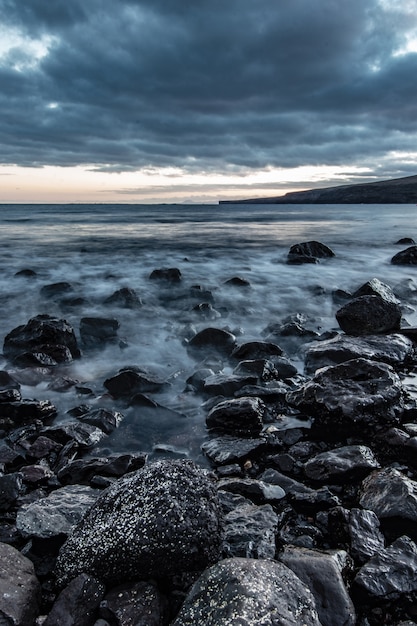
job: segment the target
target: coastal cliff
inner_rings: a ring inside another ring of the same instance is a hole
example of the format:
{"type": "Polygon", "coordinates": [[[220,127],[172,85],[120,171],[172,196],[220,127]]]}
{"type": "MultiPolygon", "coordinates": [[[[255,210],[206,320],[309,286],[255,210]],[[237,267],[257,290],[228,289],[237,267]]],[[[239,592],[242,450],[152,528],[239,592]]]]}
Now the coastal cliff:
{"type": "Polygon", "coordinates": [[[220,201],[219,204],[344,204],[356,204],[360,203],[371,204],[388,204],[395,203],[412,204],[417,202],[417,175],[401,178],[369,183],[322,188],[288,193],[282,196],[275,197],[259,198],[232,201],[228,200],[220,201]]]}

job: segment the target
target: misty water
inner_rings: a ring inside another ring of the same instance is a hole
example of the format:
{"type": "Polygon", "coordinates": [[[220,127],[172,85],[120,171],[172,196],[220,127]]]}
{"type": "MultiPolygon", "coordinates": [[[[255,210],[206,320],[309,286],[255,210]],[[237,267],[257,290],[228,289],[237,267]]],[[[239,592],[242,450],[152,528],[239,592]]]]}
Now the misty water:
{"type": "MultiPolygon", "coordinates": [[[[59,408],[59,421],[71,419],[65,411],[82,403],[118,409],[126,416],[120,427],[94,450],[94,454],[143,451],[155,456],[172,453],[202,460],[200,446],[207,437],[202,397],[186,391],[186,379],[198,368],[198,361],[188,355],[185,343],[192,333],[210,325],[237,333],[239,343],[263,338],[262,331],[270,324],[283,321],[289,315],[301,313],[307,317],[306,327],[321,332],[337,328],[335,313],[341,305],[334,302],[332,290],[354,291],[374,276],[397,290],[417,290],[416,267],[391,265],[390,260],[402,247],[395,244],[401,237],[417,237],[417,206],[405,205],[97,205],[1,205],[0,209],[1,277],[0,338],[38,314],[45,313],[69,320],[78,335],[80,318],[92,316],[118,319],[120,341],[96,351],[83,350],[82,358],[56,369],[56,375],[71,377],[94,393],[86,396],[74,387],[62,393],[48,389],[52,374],[39,372],[29,378],[24,371],[22,393],[24,398],[49,399],[59,408]],[[124,408],[107,396],[102,382],[127,365],[145,366],[169,383],[165,390],[151,396],[167,409],[155,411],[141,407],[124,408]],[[331,247],[337,256],[317,264],[289,265],[285,262],[291,244],[315,239],[331,247]],[[71,283],[74,297],[85,298],[84,304],[70,307],[40,295],[42,286],[63,281],[71,283]],[[105,299],[123,286],[134,289],[143,302],[141,308],[127,309],[104,303],[105,299]],[[193,285],[213,294],[212,307],[221,314],[214,320],[203,319],[191,309],[202,301],[193,285]],[[154,268],[179,267],[183,278],[179,284],[169,285],[148,279],[154,268]],[[232,287],[224,282],[236,275],[250,281],[250,287],[232,287]],[[16,276],[23,268],[35,271],[36,277],[16,276]]],[[[303,349],[298,345],[283,345],[289,358],[303,374],[303,349]]],[[[404,311],[404,323],[417,326],[417,314],[412,305],[404,311]]],[[[3,360],[3,369],[16,370],[3,360]]],[[[232,369],[226,365],[223,371],[230,374],[232,369]]]]}

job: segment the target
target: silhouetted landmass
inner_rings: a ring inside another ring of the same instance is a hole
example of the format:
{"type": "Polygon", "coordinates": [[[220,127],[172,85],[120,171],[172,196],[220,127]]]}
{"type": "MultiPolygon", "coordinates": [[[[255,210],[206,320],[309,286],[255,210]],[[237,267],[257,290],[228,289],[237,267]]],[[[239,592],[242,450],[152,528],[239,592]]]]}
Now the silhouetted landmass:
{"type": "Polygon", "coordinates": [[[231,200],[220,201],[219,204],[339,204],[356,204],[360,203],[371,204],[384,204],[399,203],[410,204],[417,203],[417,175],[383,181],[314,189],[296,192],[291,192],[282,196],[229,201],[231,200]]]}

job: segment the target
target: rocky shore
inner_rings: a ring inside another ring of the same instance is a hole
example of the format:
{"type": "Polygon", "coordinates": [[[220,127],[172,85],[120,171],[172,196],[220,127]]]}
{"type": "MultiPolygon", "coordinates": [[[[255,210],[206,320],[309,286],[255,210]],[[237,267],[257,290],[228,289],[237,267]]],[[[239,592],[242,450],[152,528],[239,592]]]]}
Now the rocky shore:
{"type": "MultiPolygon", "coordinates": [[[[417,622],[417,329],[407,325],[407,313],[416,307],[416,289],[395,289],[373,276],[353,293],[335,289],[337,331],[312,329],[300,312],[266,326],[257,340],[245,341],[223,323],[213,295],[198,286],[191,287],[198,301],[193,309],[205,326],[183,337],[183,346],[196,366],[184,374],[184,392],[204,407],[207,437],[201,444],[208,468],[186,458],[148,459],[144,452],[97,455],[94,449],[123,424],[124,412],[133,406],[139,411],[158,406],[153,396],[170,384],[144,367],[130,363],[104,380],[101,401],[92,400],[92,389],[66,375],[66,365],[119,340],[117,318],[82,317],[76,330],[65,319],[42,313],[9,331],[3,342],[4,363],[0,375],[0,623],[16,626],[158,626],[307,625],[410,626],[417,622]],[[76,388],[80,402],[63,416],[50,400],[27,399],[21,391],[41,381],[56,393],[76,388]],[[304,371],[296,367],[292,355],[303,354],[304,371]]],[[[321,242],[311,241],[295,245],[288,252],[288,264],[332,263],[335,253],[321,242]]],[[[158,268],[148,277],[175,301],[183,279],[179,268],[158,268]]],[[[127,287],[112,294],[111,303],[133,309],[142,305],[139,295],[127,287]]],[[[417,245],[405,239],[406,248],[392,258],[392,264],[417,265],[417,245]]],[[[67,283],[43,286],[43,296],[52,300],[74,298],[67,283]]],[[[238,276],[230,278],[230,289],[246,290],[251,284],[238,276]]]]}

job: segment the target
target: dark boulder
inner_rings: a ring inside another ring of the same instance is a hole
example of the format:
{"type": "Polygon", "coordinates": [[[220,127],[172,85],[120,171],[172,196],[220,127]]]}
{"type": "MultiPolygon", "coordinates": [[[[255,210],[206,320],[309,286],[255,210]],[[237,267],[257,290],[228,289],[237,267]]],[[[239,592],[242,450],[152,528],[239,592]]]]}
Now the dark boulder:
{"type": "Polygon", "coordinates": [[[67,282],[63,281],[64,282],[59,282],[43,286],[40,291],[40,295],[48,299],[53,299],[64,295],[73,292],[73,288],[71,284],[67,282]]]}
{"type": "Polygon", "coordinates": [[[236,339],[235,335],[226,330],[208,327],[202,330],[189,340],[187,347],[188,352],[193,356],[199,357],[203,352],[205,357],[206,356],[218,355],[227,357],[230,356],[236,344],[236,339]]]}
{"type": "Polygon", "coordinates": [[[292,245],[288,253],[288,258],[287,262],[291,264],[314,262],[321,258],[330,258],[335,256],[335,254],[328,246],[316,241],[310,241],[292,245]]]}
{"type": "Polygon", "coordinates": [[[224,284],[227,285],[238,287],[248,287],[250,286],[250,282],[246,279],[243,278],[239,276],[236,276],[226,280],[224,284]]]}
{"type": "Polygon", "coordinates": [[[80,334],[83,345],[88,348],[93,348],[102,347],[109,343],[114,343],[117,339],[117,332],[120,325],[118,321],[113,318],[85,317],[80,320],[80,334]]]}
{"type": "Polygon", "coordinates": [[[264,402],[258,398],[246,397],[236,399],[223,401],[213,407],[206,417],[206,424],[208,428],[230,434],[249,437],[256,436],[261,432],[263,425],[263,419],[266,409],[264,402]]]}
{"type": "MultiPolygon", "coordinates": [[[[20,355],[27,352],[37,353],[36,352],[46,353],[46,346],[52,346],[55,351],[52,356],[52,358],[60,353],[56,346],[68,348],[73,358],[78,358],[80,353],[74,331],[72,327],[67,321],[46,315],[39,315],[29,320],[27,324],[19,326],[14,329],[5,337],[4,342],[3,351],[6,358],[13,360],[20,355]]],[[[67,355],[65,349],[62,354],[67,355]]],[[[67,362],[66,355],[64,362],[67,362]]]]}
{"type": "Polygon", "coordinates": [[[140,394],[152,392],[157,392],[163,389],[167,383],[151,373],[143,369],[133,367],[123,369],[117,374],[109,378],[104,381],[104,386],[114,398],[128,398],[140,394]]]}
{"type": "Polygon", "coordinates": [[[392,257],[391,262],[392,264],[401,265],[417,265],[417,245],[413,245],[398,253],[392,257]]]}
{"type": "Polygon", "coordinates": [[[215,488],[206,472],[198,468],[189,460],[155,462],[119,480],[102,494],[74,530],[61,549],[56,563],[56,575],[61,586],[83,571],[97,576],[107,583],[118,583],[137,578],[161,578],[177,573],[202,569],[220,557],[221,527],[220,508],[215,488]]]}
{"type": "Polygon", "coordinates": [[[77,459],[70,462],[58,471],[58,478],[62,484],[88,484],[94,476],[98,475],[119,478],[129,472],[135,471],[143,467],[146,461],[146,454],[140,454],[132,455],[130,454],[116,454],[106,457],[98,457],[87,459],[77,459]]]}
{"type": "Polygon", "coordinates": [[[243,461],[258,452],[265,447],[266,440],[261,438],[245,438],[228,435],[211,439],[203,443],[201,447],[203,453],[207,456],[209,460],[215,464],[222,465],[233,463],[237,461],[243,461]]]}
{"type": "Polygon", "coordinates": [[[305,463],[304,468],[305,475],[312,480],[327,483],[351,481],[361,479],[372,471],[380,466],[371,449],[363,445],[349,445],[320,453],[311,458],[305,463]]]}
{"type": "Polygon", "coordinates": [[[275,558],[276,546],[275,534],[278,526],[278,517],[270,504],[257,506],[248,501],[244,501],[233,508],[224,516],[224,533],[223,554],[228,557],[243,557],[250,558],[271,559],[275,558]]]}
{"type": "Polygon", "coordinates": [[[0,542],[0,620],[6,626],[30,626],[34,624],[39,611],[40,591],[40,585],[35,575],[33,563],[13,547],[0,542]]]}
{"type": "Polygon", "coordinates": [[[273,362],[267,359],[252,359],[242,361],[235,367],[234,372],[235,375],[250,375],[255,376],[255,379],[261,382],[266,382],[272,380],[276,380],[282,377],[276,368],[273,362]]]}
{"type": "Polygon", "coordinates": [[[259,478],[264,482],[280,486],[285,492],[290,502],[299,510],[305,511],[325,510],[337,506],[339,502],[338,498],[330,492],[327,487],[322,487],[316,490],[309,487],[298,481],[283,474],[272,468],[269,468],[262,473],[259,478]]]}
{"type": "Polygon", "coordinates": [[[394,303],[399,305],[399,301],[390,287],[376,278],[373,278],[365,283],[360,287],[353,293],[353,298],[355,298],[366,295],[375,295],[380,297],[386,301],[394,303]]]}
{"type": "Polygon", "coordinates": [[[98,428],[89,424],[85,424],[74,421],[70,422],[60,423],[55,426],[47,427],[42,430],[42,435],[44,435],[60,444],[64,445],[70,442],[75,442],[82,448],[90,448],[97,444],[106,435],[101,428],[98,428]]]}
{"type": "Polygon", "coordinates": [[[36,400],[25,399],[18,401],[14,401],[8,402],[4,401],[0,403],[0,429],[10,430],[21,426],[38,422],[46,422],[57,415],[57,408],[48,400],[36,400]]]}
{"type": "Polygon", "coordinates": [[[374,472],[364,479],[361,487],[360,504],[364,509],[368,509],[372,511],[377,515],[379,519],[390,518],[398,518],[411,520],[415,523],[417,520],[417,482],[413,480],[395,468],[386,468],[374,472]]]}
{"type": "Polygon", "coordinates": [[[233,375],[221,374],[213,374],[204,380],[203,390],[205,394],[217,396],[224,396],[229,397],[234,395],[246,386],[256,384],[257,380],[256,376],[232,374],[233,375]]]}
{"type": "Polygon", "coordinates": [[[61,592],[58,596],[49,614],[43,624],[43,626],[90,626],[94,623],[100,603],[105,593],[105,587],[100,581],[84,573],[78,576],[69,583],[61,592]]]}
{"type": "Polygon", "coordinates": [[[98,407],[96,408],[91,408],[77,417],[82,422],[100,428],[104,433],[109,434],[120,425],[124,418],[123,414],[117,411],[98,407]]]}
{"type": "Polygon", "coordinates": [[[223,478],[219,481],[218,488],[227,491],[244,496],[257,503],[275,502],[281,500],[285,497],[285,491],[278,485],[251,478],[241,478],[232,477],[228,478],[223,478]]]}
{"type": "Polygon", "coordinates": [[[232,357],[241,361],[242,360],[271,359],[274,357],[280,357],[284,354],[282,348],[273,342],[261,341],[252,341],[240,345],[235,348],[232,353],[232,357]]]}
{"type": "Polygon", "coordinates": [[[416,243],[413,238],[408,237],[405,237],[401,238],[394,243],[397,245],[413,245],[416,243]]]}
{"type": "Polygon", "coordinates": [[[12,473],[0,476],[0,512],[3,513],[9,510],[15,503],[17,499],[24,489],[23,487],[22,474],[18,472],[12,472],[12,473]]]}
{"type": "Polygon", "coordinates": [[[164,626],[168,624],[167,616],[168,612],[167,600],[155,585],[150,582],[141,581],[133,583],[126,583],[113,588],[106,595],[100,605],[99,613],[101,617],[107,620],[109,624],[114,624],[118,626],[164,626]]]}
{"type": "Polygon", "coordinates": [[[338,365],[327,367],[317,371],[311,380],[286,395],[289,404],[314,416],[314,426],[338,426],[341,430],[358,429],[362,432],[369,431],[374,433],[375,429],[384,425],[397,422],[404,409],[404,391],[399,377],[389,365],[364,359],[354,359],[338,365]]]}
{"type": "Polygon", "coordinates": [[[181,281],[181,271],[177,268],[159,268],[161,269],[156,269],[152,271],[149,277],[152,280],[160,280],[169,282],[173,283],[177,283],[181,281]]]}
{"type": "Polygon", "coordinates": [[[25,268],[25,269],[20,270],[15,273],[15,276],[30,278],[35,278],[37,275],[36,271],[33,270],[29,268],[25,268]]]}
{"type": "Polygon", "coordinates": [[[348,334],[353,335],[366,335],[382,333],[398,330],[400,326],[402,313],[399,305],[375,295],[365,295],[354,299],[343,306],[336,312],[336,318],[341,329],[348,334]]]}
{"type": "Polygon", "coordinates": [[[104,304],[112,305],[123,308],[132,309],[138,308],[142,306],[142,302],[136,291],[134,289],[127,287],[123,287],[115,292],[104,300],[104,304]]]}
{"type": "Polygon", "coordinates": [[[364,563],[384,549],[385,545],[384,536],[380,529],[380,523],[378,517],[373,511],[353,508],[349,511],[348,520],[348,530],[350,537],[350,552],[352,557],[357,561],[362,564],[364,563]]]}
{"type": "Polygon", "coordinates": [[[172,626],[200,626],[217,625],[228,626],[260,624],[260,616],[262,616],[262,626],[320,626],[313,597],[307,586],[288,568],[282,563],[263,559],[231,558],[222,561],[206,570],[193,586],[172,626]]]}

